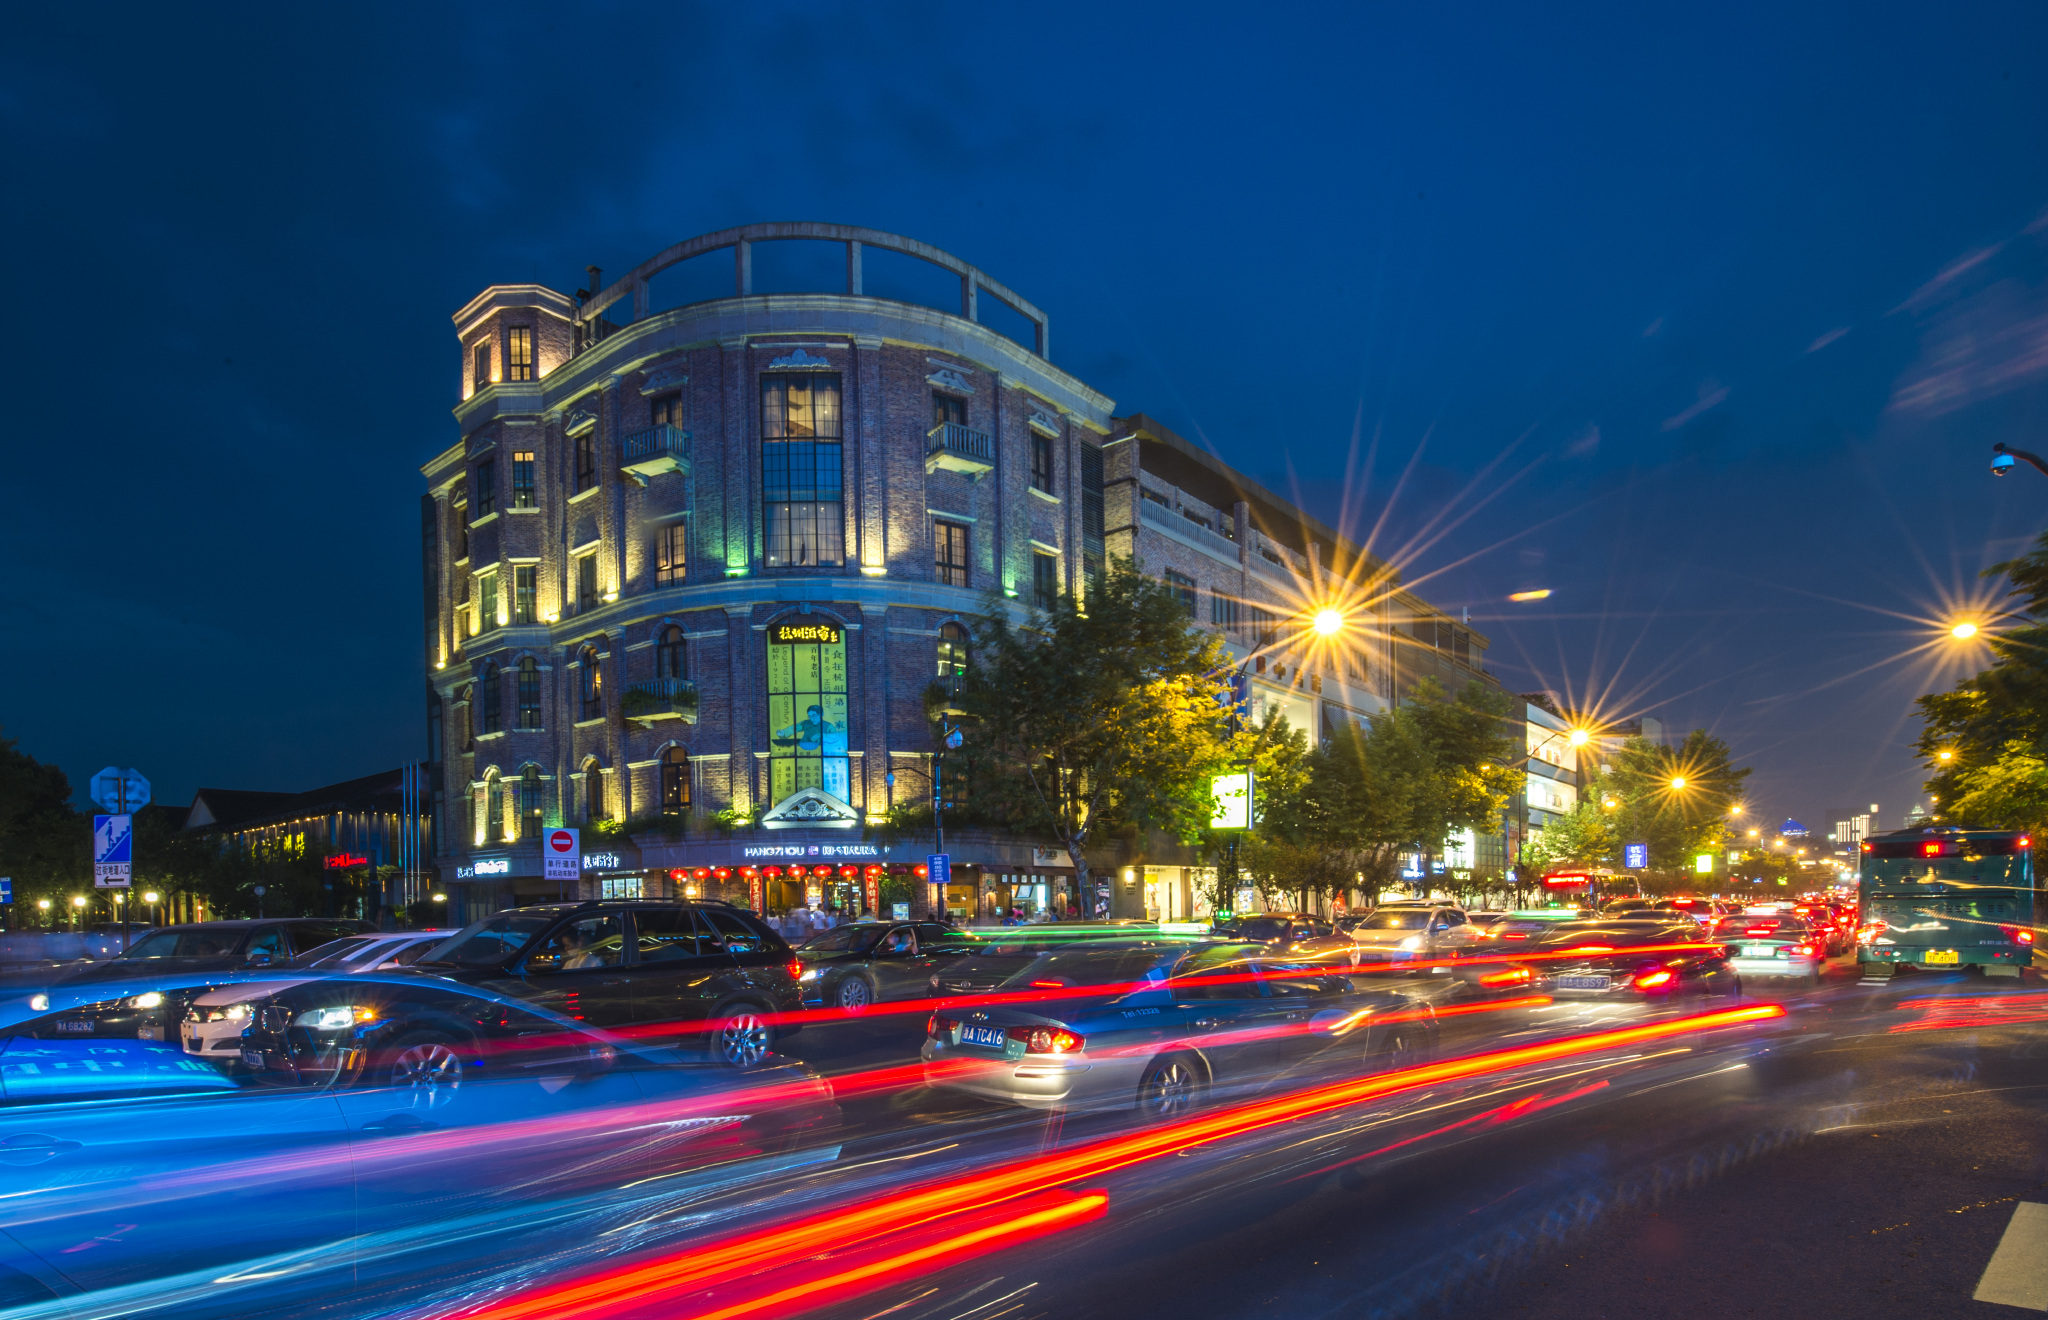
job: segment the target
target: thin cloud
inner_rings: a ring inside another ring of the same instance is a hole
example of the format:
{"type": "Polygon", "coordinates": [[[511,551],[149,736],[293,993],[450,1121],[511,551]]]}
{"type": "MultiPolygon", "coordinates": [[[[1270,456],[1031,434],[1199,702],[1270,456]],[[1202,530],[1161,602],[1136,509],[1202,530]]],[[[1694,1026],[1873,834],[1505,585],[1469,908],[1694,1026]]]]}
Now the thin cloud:
{"type": "Polygon", "coordinates": [[[1722,386],[1704,391],[1696,403],[1677,414],[1664,420],[1660,429],[1666,432],[1677,430],[1724,401],[1729,395],[1729,387],[1722,386]]]}

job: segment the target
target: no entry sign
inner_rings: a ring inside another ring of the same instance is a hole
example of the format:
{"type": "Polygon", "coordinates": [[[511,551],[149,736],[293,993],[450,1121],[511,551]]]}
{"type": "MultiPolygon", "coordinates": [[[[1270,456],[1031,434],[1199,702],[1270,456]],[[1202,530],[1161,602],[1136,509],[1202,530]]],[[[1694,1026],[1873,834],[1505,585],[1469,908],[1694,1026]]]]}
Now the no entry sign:
{"type": "Polygon", "coordinates": [[[580,878],[581,862],[579,830],[570,828],[556,828],[543,831],[543,878],[551,880],[574,880],[580,878]]]}

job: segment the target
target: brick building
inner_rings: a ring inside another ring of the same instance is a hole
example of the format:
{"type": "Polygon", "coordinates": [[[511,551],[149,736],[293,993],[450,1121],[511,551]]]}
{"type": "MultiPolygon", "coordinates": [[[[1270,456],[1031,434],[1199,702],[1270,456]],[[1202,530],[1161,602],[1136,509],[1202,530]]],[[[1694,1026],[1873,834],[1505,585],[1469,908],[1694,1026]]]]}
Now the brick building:
{"type": "MultiPolygon", "coordinates": [[[[936,678],[964,660],[965,626],[992,588],[1023,606],[1080,591],[1109,555],[1132,555],[1183,592],[1195,622],[1219,629],[1241,658],[1254,709],[1276,704],[1312,734],[1392,701],[1417,624],[1452,625],[1398,585],[1388,567],[1293,505],[1052,364],[1045,313],[959,258],[907,238],[842,225],[760,224],[686,240],[602,288],[598,270],[573,298],[537,285],[492,286],[455,315],[461,365],[458,440],[424,466],[423,525],[430,746],[445,876],[457,918],[555,896],[685,892],[715,884],[770,909],[805,900],[870,902],[869,869],[921,862],[925,842],[888,849],[862,839],[865,820],[925,792],[932,745],[924,697],[936,678]],[[538,831],[560,825],[582,830],[583,880],[542,880],[538,831]],[[1349,616],[1340,644],[1307,645],[1306,619],[1333,602],[1349,616]]],[[[1004,907],[1089,906],[1051,842],[948,830],[959,884],[919,900],[968,916],[1004,907]]],[[[1193,915],[1194,857],[1111,858],[1117,911],[1193,915]]],[[[1466,629],[1462,662],[1476,672],[1484,640],[1466,629]]]]}

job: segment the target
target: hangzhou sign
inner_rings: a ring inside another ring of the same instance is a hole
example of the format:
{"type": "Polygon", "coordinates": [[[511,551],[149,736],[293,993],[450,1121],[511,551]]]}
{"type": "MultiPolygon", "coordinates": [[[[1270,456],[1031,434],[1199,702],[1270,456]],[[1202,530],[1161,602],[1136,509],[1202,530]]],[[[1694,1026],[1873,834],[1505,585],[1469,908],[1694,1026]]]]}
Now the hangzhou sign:
{"type": "Polygon", "coordinates": [[[841,627],[837,622],[818,615],[800,615],[774,623],[769,628],[769,640],[782,644],[796,644],[809,643],[835,645],[842,641],[843,635],[841,627]]]}

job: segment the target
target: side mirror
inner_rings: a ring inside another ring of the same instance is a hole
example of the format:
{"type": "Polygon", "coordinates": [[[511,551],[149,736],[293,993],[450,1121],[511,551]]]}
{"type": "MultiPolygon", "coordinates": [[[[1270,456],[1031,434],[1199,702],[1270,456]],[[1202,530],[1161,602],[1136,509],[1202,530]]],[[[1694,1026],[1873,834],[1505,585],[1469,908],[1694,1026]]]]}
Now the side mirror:
{"type": "Polygon", "coordinates": [[[267,952],[258,952],[250,955],[247,959],[247,965],[254,967],[269,966],[273,960],[273,955],[267,952]]]}

